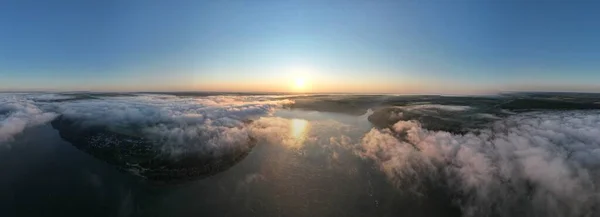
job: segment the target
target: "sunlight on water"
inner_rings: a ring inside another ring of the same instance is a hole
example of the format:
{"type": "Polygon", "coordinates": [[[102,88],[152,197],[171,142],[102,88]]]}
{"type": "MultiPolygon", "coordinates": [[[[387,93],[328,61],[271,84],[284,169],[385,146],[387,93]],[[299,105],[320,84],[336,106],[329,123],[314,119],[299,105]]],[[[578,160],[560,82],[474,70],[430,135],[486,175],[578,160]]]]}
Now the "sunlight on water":
{"type": "Polygon", "coordinates": [[[301,147],[306,139],[308,130],[309,128],[309,123],[307,120],[299,119],[292,119],[290,122],[290,136],[293,140],[293,141],[290,146],[297,148],[301,147]]]}

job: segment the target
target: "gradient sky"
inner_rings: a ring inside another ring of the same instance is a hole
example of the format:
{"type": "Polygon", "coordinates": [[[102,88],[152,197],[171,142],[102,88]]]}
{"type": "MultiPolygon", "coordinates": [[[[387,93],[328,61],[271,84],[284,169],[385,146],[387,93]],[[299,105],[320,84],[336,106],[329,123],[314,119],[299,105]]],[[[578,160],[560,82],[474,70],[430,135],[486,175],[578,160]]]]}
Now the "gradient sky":
{"type": "Polygon", "coordinates": [[[421,1],[152,1],[119,0],[91,1],[48,1],[8,0],[0,2],[0,90],[36,90],[177,91],[184,90],[235,91],[303,91],[326,92],[405,93],[483,93],[501,91],[600,91],[600,3],[596,1],[463,1],[455,0],[421,1]],[[305,78],[307,85],[300,90],[293,85],[298,78],[305,78]]]}

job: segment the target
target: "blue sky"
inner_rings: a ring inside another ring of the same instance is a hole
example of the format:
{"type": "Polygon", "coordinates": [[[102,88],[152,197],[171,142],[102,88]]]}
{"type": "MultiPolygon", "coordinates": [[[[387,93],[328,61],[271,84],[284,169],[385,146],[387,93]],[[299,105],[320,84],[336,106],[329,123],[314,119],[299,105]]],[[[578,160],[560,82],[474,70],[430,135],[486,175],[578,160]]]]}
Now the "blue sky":
{"type": "Polygon", "coordinates": [[[191,90],[358,92],[414,93],[429,92],[450,93],[454,92],[535,91],[600,91],[600,4],[592,1],[348,1],[56,1],[10,1],[3,1],[0,10],[0,90],[191,90]],[[294,82],[303,79],[310,85],[294,88],[294,82]]]}

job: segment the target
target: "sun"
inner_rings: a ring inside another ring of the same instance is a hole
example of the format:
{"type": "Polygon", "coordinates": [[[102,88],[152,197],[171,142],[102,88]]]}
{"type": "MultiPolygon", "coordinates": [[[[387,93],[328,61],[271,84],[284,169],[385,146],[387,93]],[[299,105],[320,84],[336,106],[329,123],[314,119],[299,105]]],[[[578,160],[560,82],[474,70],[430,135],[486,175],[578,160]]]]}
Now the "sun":
{"type": "Polygon", "coordinates": [[[286,70],[288,73],[288,77],[289,87],[290,91],[295,92],[311,92],[312,87],[313,83],[312,82],[314,77],[315,71],[313,69],[305,67],[290,67],[286,70]]]}
{"type": "Polygon", "coordinates": [[[300,90],[304,88],[306,83],[305,79],[303,78],[296,78],[295,81],[294,86],[295,84],[295,88],[300,90]]]}

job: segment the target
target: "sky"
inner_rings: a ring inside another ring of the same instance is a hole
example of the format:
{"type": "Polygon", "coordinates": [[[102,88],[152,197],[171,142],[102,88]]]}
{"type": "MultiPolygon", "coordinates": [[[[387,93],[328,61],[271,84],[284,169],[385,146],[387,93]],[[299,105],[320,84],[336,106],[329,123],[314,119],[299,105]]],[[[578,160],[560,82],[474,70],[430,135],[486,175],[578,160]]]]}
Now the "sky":
{"type": "Polygon", "coordinates": [[[520,1],[450,0],[428,1],[352,1],[136,1],[107,1],[65,0],[51,1],[7,0],[0,3],[0,90],[101,91],[213,91],[298,92],[389,93],[492,93],[500,91],[567,91],[600,92],[600,1],[520,1]]]}

